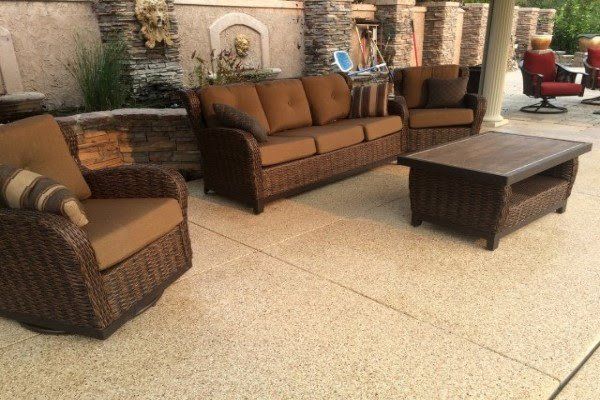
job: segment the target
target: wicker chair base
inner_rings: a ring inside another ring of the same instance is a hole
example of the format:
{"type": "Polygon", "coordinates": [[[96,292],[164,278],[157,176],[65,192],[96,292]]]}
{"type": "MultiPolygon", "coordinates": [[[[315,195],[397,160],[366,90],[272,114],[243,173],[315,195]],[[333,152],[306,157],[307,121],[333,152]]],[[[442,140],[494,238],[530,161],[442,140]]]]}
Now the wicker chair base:
{"type": "Polygon", "coordinates": [[[412,216],[411,224],[418,227],[424,221],[441,225],[485,238],[488,250],[495,250],[498,246],[500,238],[551,212],[564,212],[576,173],[576,161],[572,160],[562,165],[541,173],[511,186],[504,186],[472,181],[459,176],[415,168],[411,168],[409,181],[412,216]]]}
{"type": "Polygon", "coordinates": [[[408,151],[411,152],[424,150],[434,146],[444,144],[467,137],[473,134],[473,131],[471,126],[459,127],[431,128],[413,129],[409,129],[408,140],[408,151]]]}

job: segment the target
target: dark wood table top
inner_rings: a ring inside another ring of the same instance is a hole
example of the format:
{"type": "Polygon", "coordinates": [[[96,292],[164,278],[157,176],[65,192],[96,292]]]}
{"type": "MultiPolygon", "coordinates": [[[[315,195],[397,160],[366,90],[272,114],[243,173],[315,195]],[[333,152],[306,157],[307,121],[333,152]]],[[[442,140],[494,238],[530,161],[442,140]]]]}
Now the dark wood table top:
{"type": "Polygon", "coordinates": [[[575,158],[591,150],[592,143],[581,142],[497,132],[489,132],[438,146],[399,157],[399,164],[411,167],[415,167],[460,175],[475,180],[508,185],[518,182],[555,166],[575,158]]]}

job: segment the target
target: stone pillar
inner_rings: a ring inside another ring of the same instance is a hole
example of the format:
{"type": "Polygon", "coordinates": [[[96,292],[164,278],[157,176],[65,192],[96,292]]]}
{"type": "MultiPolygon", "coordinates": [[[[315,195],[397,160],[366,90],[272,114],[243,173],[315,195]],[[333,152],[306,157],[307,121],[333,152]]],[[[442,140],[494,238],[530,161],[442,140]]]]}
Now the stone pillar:
{"type": "Polygon", "coordinates": [[[512,23],[511,36],[508,52],[507,69],[510,71],[516,70],[518,67],[515,57],[516,53],[515,49],[516,39],[516,35],[518,23],[519,11],[520,7],[515,5],[514,10],[512,23]]]}
{"type": "Polygon", "coordinates": [[[537,34],[544,34],[551,35],[553,34],[556,14],[557,11],[554,9],[540,9],[539,13],[537,25],[537,34]]]}
{"type": "Polygon", "coordinates": [[[428,8],[425,17],[425,34],[423,54],[423,65],[427,66],[432,65],[451,64],[455,62],[457,49],[456,43],[459,15],[462,11],[458,2],[429,2],[420,4],[428,8]]]}
{"type": "Polygon", "coordinates": [[[487,34],[486,47],[482,77],[483,82],[482,89],[482,93],[486,98],[488,103],[487,108],[487,112],[484,118],[485,124],[489,126],[498,127],[508,122],[502,117],[501,112],[504,95],[507,50],[510,42],[510,34],[512,27],[515,0],[492,0],[490,7],[490,18],[489,29],[487,34]]]}
{"type": "Polygon", "coordinates": [[[519,13],[517,25],[516,38],[516,43],[518,46],[516,50],[516,54],[517,60],[521,60],[528,49],[530,45],[531,38],[537,31],[539,13],[540,9],[538,8],[531,8],[525,7],[519,9],[518,13],[519,13]]]}
{"type": "Polygon", "coordinates": [[[174,43],[168,46],[163,43],[159,43],[152,49],[146,47],[145,40],[140,34],[141,26],[135,14],[135,8],[136,0],[99,0],[91,4],[98,19],[102,40],[105,41],[116,34],[125,41],[127,57],[127,75],[131,84],[133,100],[166,105],[178,98],[176,90],[182,87],[183,73],[180,60],[178,26],[174,11],[173,0],[166,0],[170,22],[170,32],[174,43]]]}
{"type": "Polygon", "coordinates": [[[415,6],[416,0],[380,0],[376,1],[377,9],[375,16],[380,23],[379,38],[380,48],[384,53],[384,57],[391,63],[390,67],[394,67],[401,68],[410,66],[414,57],[414,51],[411,22],[413,13],[411,9],[415,6]]]}
{"type": "Polygon", "coordinates": [[[471,66],[482,64],[489,13],[489,4],[473,3],[464,5],[465,12],[462,33],[462,38],[460,60],[460,65],[471,66]]]}
{"type": "Polygon", "coordinates": [[[305,38],[305,75],[318,75],[333,71],[333,52],[337,50],[350,51],[350,33],[353,26],[352,17],[352,0],[304,0],[305,38]]]}

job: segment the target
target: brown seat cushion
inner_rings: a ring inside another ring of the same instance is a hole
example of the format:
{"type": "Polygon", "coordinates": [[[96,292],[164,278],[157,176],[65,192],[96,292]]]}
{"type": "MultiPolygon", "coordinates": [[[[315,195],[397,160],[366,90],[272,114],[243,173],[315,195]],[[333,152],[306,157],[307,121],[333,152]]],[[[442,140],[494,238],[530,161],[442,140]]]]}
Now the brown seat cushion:
{"type": "Polygon", "coordinates": [[[340,74],[332,74],[330,75],[305,77],[301,78],[309,103],[310,108],[314,125],[324,125],[340,119],[347,118],[350,110],[350,104],[351,100],[350,91],[345,79],[340,74]]]}
{"type": "Polygon", "coordinates": [[[0,126],[0,163],[14,167],[28,170],[46,177],[64,186],[80,200],[86,199],[91,196],[90,188],[84,179],[78,165],[72,157],[60,128],[52,116],[48,115],[42,115],[24,119],[13,123],[0,126]]]}
{"type": "Polygon", "coordinates": [[[277,135],[272,135],[267,142],[258,144],[261,158],[261,162],[263,166],[269,166],[308,157],[312,155],[316,154],[316,147],[314,139],[310,137],[288,137],[277,135]]]}
{"type": "Polygon", "coordinates": [[[364,135],[367,141],[371,141],[397,132],[402,130],[403,126],[402,118],[398,116],[394,115],[393,116],[350,119],[338,121],[333,124],[338,126],[355,125],[359,125],[363,127],[364,131],[364,135]]]}
{"type": "Polygon", "coordinates": [[[86,199],[83,204],[90,222],[83,228],[86,232],[96,255],[100,270],[105,270],[126,259],[172,230],[183,221],[181,207],[175,199],[165,198],[128,198],[124,199],[86,199]]]}
{"type": "Polygon", "coordinates": [[[425,108],[428,98],[428,89],[426,81],[431,78],[442,78],[440,79],[457,78],[459,75],[460,67],[457,65],[437,65],[439,66],[415,67],[405,68],[401,70],[402,76],[401,95],[405,97],[408,108],[425,108]]]}
{"type": "Polygon", "coordinates": [[[299,79],[289,79],[265,82],[256,85],[258,94],[269,123],[271,134],[285,130],[298,128],[312,125],[312,119],[308,102],[302,83],[299,79]]]}
{"type": "Polygon", "coordinates": [[[296,137],[309,137],[315,140],[318,155],[337,150],[357,144],[364,141],[364,135],[362,127],[359,124],[342,126],[333,124],[328,125],[308,127],[285,131],[278,134],[275,136],[296,137]]]}
{"type": "Polygon", "coordinates": [[[270,128],[255,87],[250,84],[234,84],[236,85],[216,86],[209,86],[202,89],[200,95],[203,116],[208,126],[213,127],[221,126],[215,114],[214,108],[214,104],[224,104],[240,110],[250,115],[256,119],[268,133],[270,128]]]}
{"type": "Polygon", "coordinates": [[[425,128],[444,127],[470,125],[474,122],[474,114],[472,109],[460,108],[447,108],[445,109],[413,109],[409,111],[409,122],[411,128],[425,128]]]}

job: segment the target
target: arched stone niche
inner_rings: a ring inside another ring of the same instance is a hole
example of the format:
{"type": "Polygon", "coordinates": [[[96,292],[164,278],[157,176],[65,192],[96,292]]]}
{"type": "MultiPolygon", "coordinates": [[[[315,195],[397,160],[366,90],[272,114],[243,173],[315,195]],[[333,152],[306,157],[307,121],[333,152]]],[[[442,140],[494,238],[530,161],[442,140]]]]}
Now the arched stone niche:
{"type": "Polygon", "coordinates": [[[209,27],[210,41],[211,46],[217,53],[224,49],[222,45],[222,37],[224,32],[239,26],[248,28],[255,33],[250,36],[251,41],[258,36],[260,47],[260,63],[259,68],[264,69],[270,68],[270,50],[269,46],[270,40],[268,27],[263,23],[257,19],[245,13],[229,13],[219,18],[209,27]]]}

